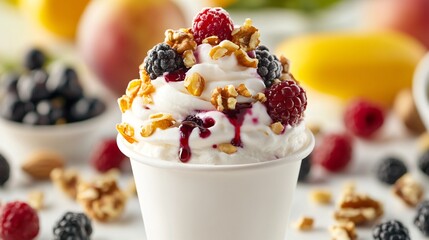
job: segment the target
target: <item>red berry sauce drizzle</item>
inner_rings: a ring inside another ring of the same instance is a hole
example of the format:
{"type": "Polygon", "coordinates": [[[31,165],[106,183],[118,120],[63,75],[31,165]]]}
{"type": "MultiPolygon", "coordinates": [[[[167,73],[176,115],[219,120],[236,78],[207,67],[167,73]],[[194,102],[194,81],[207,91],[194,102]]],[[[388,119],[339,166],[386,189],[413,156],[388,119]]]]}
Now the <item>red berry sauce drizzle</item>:
{"type": "Polygon", "coordinates": [[[237,103],[236,108],[235,110],[229,110],[225,112],[225,113],[228,118],[230,122],[234,127],[235,129],[235,134],[233,139],[231,140],[231,144],[237,147],[243,147],[243,145],[241,139],[241,127],[244,121],[245,116],[247,113],[251,113],[251,109],[250,108],[252,107],[251,103],[237,103]]]}
{"type": "Polygon", "coordinates": [[[201,125],[201,126],[197,123],[193,121],[183,121],[179,128],[180,135],[180,139],[179,158],[181,161],[185,163],[189,161],[192,155],[191,150],[189,144],[189,138],[194,128],[198,127],[200,132],[199,135],[202,138],[206,138],[210,136],[211,134],[210,130],[208,128],[214,125],[215,123],[214,119],[210,118],[206,118],[201,125]]]}

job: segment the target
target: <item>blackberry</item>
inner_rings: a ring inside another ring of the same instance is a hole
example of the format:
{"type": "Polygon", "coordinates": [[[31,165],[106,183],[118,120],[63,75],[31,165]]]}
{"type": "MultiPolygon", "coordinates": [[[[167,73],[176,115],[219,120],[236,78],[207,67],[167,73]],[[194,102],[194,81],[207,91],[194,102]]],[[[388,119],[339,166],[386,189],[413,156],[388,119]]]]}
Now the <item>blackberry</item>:
{"type": "Polygon", "coordinates": [[[194,123],[198,126],[200,127],[203,126],[203,120],[200,118],[194,115],[188,115],[183,122],[189,122],[194,123]]]}
{"type": "Polygon", "coordinates": [[[148,73],[151,79],[155,79],[160,76],[167,72],[172,72],[179,69],[183,67],[183,60],[181,56],[166,43],[161,43],[156,45],[149,51],[147,56],[144,61],[144,68],[148,73]]]}
{"type": "Polygon", "coordinates": [[[306,157],[305,157],[302,161],[299,173],[298,180],[300,182],[302,182],[306,180],[310,172],[312,164],[311,155],[310,155],[306,157]]]}
{"type": "Polygon", "coordinates": [[[396,220],[391,220],[377,225],[373,230],[373,239],[376,240],[410,240],[410,235],[409,237],[408,229],[400,222],[396,220]]]}
{"type": "Polygon", "coordinates": [[[92,233],[92,227],[90,219],[83,213],[79,213],[67,212],[63,216],[55,225],[53,229],[54,240],[89,240],[92,233]]]}
{"type": "Polygon", "coordinates": [[[418,166],[421,171],[426,175],[429,176],[429,150],[426,151],[426,152],[421,155],[418,162],[418,166]]]}
{"type": "Polygon", "coordinates": [[[400,159],[393,157],[389,157],[384,159],[383,159],[377,169],[377,177],[380,181],[391,185],[393,184],[408,171],[406,165],[400,159]]]}
{"type": "Polygon", "coordinates": [[[428,237],[429,237],[429,200],[426,200],[420,204],[418,208],[416,217],[414,219],[414,223],[416,227],[420,230],[422,234],[428,237]]]}
{"type": "Polygon", "coordinates": [[[1,155],[0,156],[0,186],[2,186],[9,180],[10,174],[10,166],[5,157],[1,155]]]}
{"type": "Polygon", "coordinates": [[[24,65],[28,70],[41,69],[43,66],[45,62],[45,55],[41,50],[37,49],[31,49],[25,56],[24,61],[24,65]]]}
{"type": "Polygon", "coordinates": [[[270,53],[268,48],[262,45],[257,47],[255,51],[256,57],[258,60],[258,66],[257,71],[260,76],[264,81],[265,84],[267,88],[271,86],[273,84],[274,80],[280,78],[282,71],[282,66],[280,62],[276,56],[270,53]]]}

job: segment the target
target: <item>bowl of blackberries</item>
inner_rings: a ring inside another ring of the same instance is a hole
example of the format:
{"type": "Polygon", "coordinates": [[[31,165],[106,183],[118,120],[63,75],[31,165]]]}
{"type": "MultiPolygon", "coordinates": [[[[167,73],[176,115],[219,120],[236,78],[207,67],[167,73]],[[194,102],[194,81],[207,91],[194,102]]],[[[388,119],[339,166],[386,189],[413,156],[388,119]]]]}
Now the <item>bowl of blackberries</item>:
{"type": "Polygon", "coordinates": [[[48,62],[45,53],[38,49],[32,49],[26,53],[22,66],[19,69],[4,73],[0,77],[1,92],[0,97],[0,150],[6,154],[13,161],[12,165],[21,164],[33,151],[47,150],[54,151],[62,155],[66,160],[80,161],[89,152],[96,141],[103,123],[106,119],[106,103],[98,97],[92,96],[85,91],[78,73],[72,66],[57,62],[48,62]]]}

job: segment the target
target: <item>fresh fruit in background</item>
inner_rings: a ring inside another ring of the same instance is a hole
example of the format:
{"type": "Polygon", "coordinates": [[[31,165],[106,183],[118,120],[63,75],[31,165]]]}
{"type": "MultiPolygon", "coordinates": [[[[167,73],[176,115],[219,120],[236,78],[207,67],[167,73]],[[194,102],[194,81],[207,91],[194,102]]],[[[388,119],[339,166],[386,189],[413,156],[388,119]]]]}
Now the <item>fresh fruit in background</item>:
{"type": "Polygon", "coordinates": [[[83,240],[89,240],[92,233],[93,232],[91,220],[83,213],[66,212],[61,218],[54,226],[53,231],[54,236],[54,240],[78,239],[83,240]]]}
{"type": "Polygon", "coordinates": [[[239,0],[208,0],[207,2],[208,6],[213,7],[221,7],[225,8],[233,4],[239,0]]]}
{"type": "Polygon", "coordinates": [[[368,28],[387,29],[397,30],[408,34],[419,40],[429,49],[429,33],[428,29],[429,15],[429,1],[425,0],[373,0],[365,2],[366,8],[366,15],[364,19],[368,28]]]}
{"type": "Polygon", "coordinates": [[[78,34],[78,47],[83,58],[103,83],[119,96],[122,94],[130,79],[139,77],[135,68],[142,63],[144,57],[149,49],[156,44],[164,40],[164,29],[173,28],[178,28],[185,25],[185,17],[177,5],[170,0],[150,1],[130,0],[126,1],[116,0],[95,0],[90,3],[83,15],[80,24],[78,34]]]}
{"type": "Polygon", "coordinates": [[[0,154],[0,187],[4,186],[7,181],[9,180],[10,176],[10,166],[8,162],[4,156],[0,154]]]}
{"type": "Polygon", "coordinates": [[[414,224],[420,231],[424,236],[429,237],[429,200],[428,200],[421,202],[417,209],[417,213],[414,219],[414,224]]]}
{"type": "Polygon", "coordinates": [[[20,6],[24,14],[28,15],[31,20],[41,26],[48,31],[58,36],[71,39],[74,39],[76,34],[78,24],[82,14],[90,0],[61,1],[55,0],[20,0],[20,6]]]}
{"type": "Polygon", "coordinates": [[[303,182],[303,181],[307,180],[311,170],[312,164],[312,160],[311,153],[310,155],[306,157],[302,160],[300,169],[298,179],[299,182],[303,182]]]}
{"type": "Polygon", "coordinates": [[[91,158],[91,162],[95,169],[103,173],[108,171],[112,169],[120,169],[123,162],[126,158],[119,149],[116,142],[116,139],[106,139],[100,143],[95,149],[93,153],[91,158]]]}
{"type": "MultiPolygon", "coordinates": [[[[236,9],[250,9],[273,8],[287,8],[299,10],[308,13],[312,13],[332,6],[342,0],[323,0],[313,1],[291,0],[263,0],[265,1],[257,0],[237,0],[229,7],[236,9]]],[[[219,2],[215,0],[211,1],[219,2]]]]}
{"type": "Polygon", "coordinates": [[[74,69],[63,64],[57,63],[52,65],[49,74],[45,69],[46,64],[45,61],[46,57],[42,51],[38,49],[32,49],[27,53],[23,62],[25,70],[20,76],[15,73],[4,74],[3,89],[5,89],[4,97],[0,106],[0,116],[8,120],[25,123],[31,125],[51,125],[68,123],[81,121],[89,119],[99,115],[105,111],[106,106],[102,101],[96,98],[85,96],[84,91],[77,73],[74,69]]]}
{"type": "Polygon", "coordinates": [[[344,123],[348,131],[357,136],[365,138],[370,138],[380,129],[384,122],[384,118],[385,118],[383,109],[378,105],[363,99],[354,99],[346,106],[344,114],[344,123]]]}
{"type": "Polygon", "coordinates": [[[338,172],[346,168],[352,159],[352,141],[350,137],[344,134],[331,133],[323,136],[321,138],[313,151],[312,156],[313,162],[321,165],[322,167],[331,172],[338,172]]]}
{"type": "Polygon", "coordinates": [[[403,161],[397,158],[393,157],[388,157],[384,159],[383,159],[379,165],[377,169],[377,178],[382,182],[386,183],[390,185],[394,184],[398,179],[408,172],[407,168],[403,161]]]}
{"type": "Polygon", "coordinates": [[[0,207],[0,238],[3,240],[30,240],[35,239],[39,232],[39,218],[36,211],[32,208],[26,203],[18,201],[14,202],[10,202],[0,207]]]}
{"type": "Polygon", "coordinates": [[[20,0],[6,0],[7,3],[13,5],[14,6],[18,6],[20,2],[20,0]]]}
{"type": "Polygon", "coordinates": [[[426,175],[429,177],[429,149],[428,149],[419,157],[418,162],[418,166],[421,171],[426,175]]]}
{"type": "Polygon", "coordinates": [[[400,221],[394,220],[389,220],[391,221],[384,222],[379,224],[374,227],[373,232],[373,239],[376,240],[391,240],[396,239],[407,240],[411,240],[408,230],[400,221]]]}
{"type": "Polygon", "coordinates": [[[393,107],[393,111],[399,118],[403,123],[406,128],[413,133],[420,134],[425,133],[426,129],[421,119],[416,107],[412,93],[410,89],[404,89],[398,93],[395,99],[393,107]]]}
{"type": "Polygon", "coordinates": [[[417,41],[403,34],[391,32],[351,32],[349,33],[328,33],[308,35],[289,39],[279,45],[278,52],[287,56],[292,61],[291,71],[303,84],[318,91],[336,96],[343,99],[348,99],[360,97],[385,105],[390,105],[398,92],[405,88],[410,88],[415,68],[419,61],[425,53],[425,48],[417,41]]]}

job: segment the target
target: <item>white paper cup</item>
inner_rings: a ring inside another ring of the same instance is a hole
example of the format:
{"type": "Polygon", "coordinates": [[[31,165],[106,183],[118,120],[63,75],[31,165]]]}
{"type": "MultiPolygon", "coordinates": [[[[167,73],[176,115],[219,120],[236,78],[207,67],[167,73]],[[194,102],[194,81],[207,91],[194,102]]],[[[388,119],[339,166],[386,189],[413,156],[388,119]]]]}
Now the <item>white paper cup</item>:
{"type": "Polygon", "coordinates": [[[284,240],[293,196],[296,186],[301,160],[311,152],[314,146],[314,138],[311,132],[307,130],[306,134],[310,140],[307,145],[294,154],[280,159],[259,163],[236,165],[202,165],[184,164],[146,157],[132,150],[129,144],[119,135],[117,139],[119,147],[124,154],[130,157],[146,231],[147,240],[284,240]]]}

